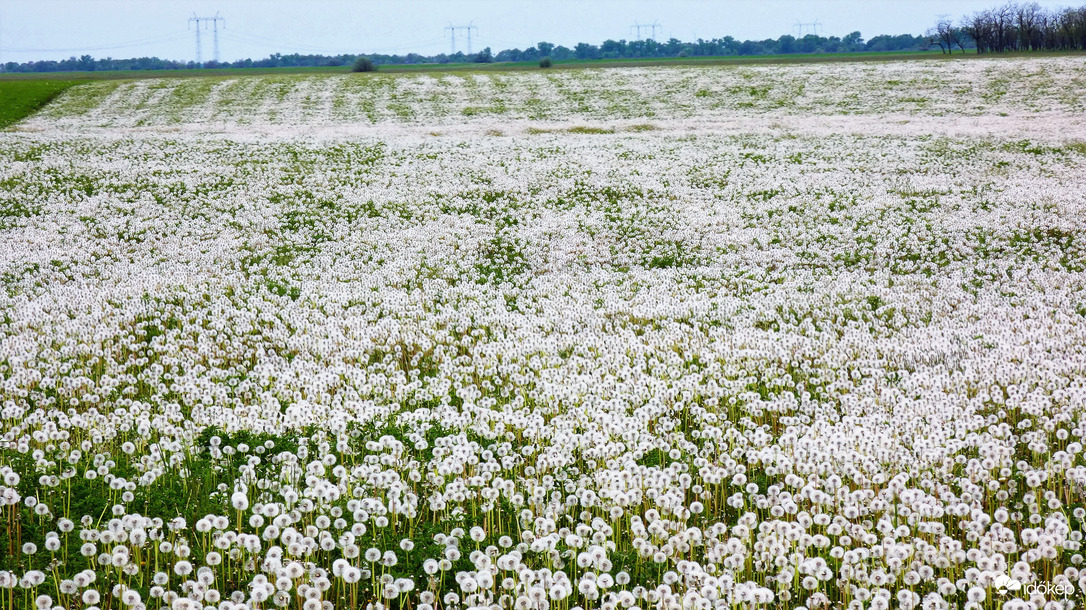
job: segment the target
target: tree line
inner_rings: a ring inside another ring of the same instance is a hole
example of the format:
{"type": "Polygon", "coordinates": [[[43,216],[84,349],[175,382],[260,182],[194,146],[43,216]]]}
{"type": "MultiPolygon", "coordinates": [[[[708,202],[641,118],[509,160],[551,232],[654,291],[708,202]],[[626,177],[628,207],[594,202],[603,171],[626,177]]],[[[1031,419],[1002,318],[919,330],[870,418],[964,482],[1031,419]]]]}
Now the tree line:
{"type": "Polygon", "coordinates": [[[1002,6],[982,11],[963,17],[957,26],[947,19],[940,20],[927,34],[931,45],[937,46],[945,53],[951,53],[957,50],[964,53],[967,48],[974,48],[978,54],[1023,51],[1033,51],[1086,50],[1086,7],[1046,10],[1035,2],[1018,4],[1012,2],[1002,6]]]}
{"type": "Polygon", "coordinates": [[[924,37],[908,35],[891,36],[880,35],[865,43],[860,32],[853,32],[844,37],[808,35],[798,38],[787,34],[774,39],[740,41],[730,36],[708,40],[702,39],[686,43],[674,37],[662,43],[651,39],[634,41],[608,40],[599,45],[580,43],[571,48],[543,42],[533,47],[503,50],[494,56],[495,61],[530,62],[549,56],[556,61],[602,59],[619,59],[756,55],[921,50],[927,47],[924,37]]]}
{"type": "MultiPolygon", "coordinates": [[[[570,48],[543,41],[532,47],[507,49],[495,53],[488,47],[474,54],[462,53],[424,55],[416,53],[398,54],[366,54],[376,65],[438,63],[536,62],[546,56],[556,61],[581,60],[724,56],[897,51],[918,51],[927,49],[930,43],[926,37],[906,34],[894,36],[880,35],[865,42],[858,31],[843,37],[808,35],[801,37],[785,35],[775,39],[741,41],[729,36],[714,39],[685,42],[672,38],[666,41],[644,40],[607,40],[600,44],[579,43],[570,48]]],[[[179,70],[201,68],[250,68],[338,66],[350,66],[359,55],[283,54],[275,53],[263,59],[244,59],[231,62],[188,62],[148,57],[121,59],[108,58],[96,59],[88,55],[61,60],[49,60],[2,64],[6,72],[37,72],[135,70],[179,70]]]]}

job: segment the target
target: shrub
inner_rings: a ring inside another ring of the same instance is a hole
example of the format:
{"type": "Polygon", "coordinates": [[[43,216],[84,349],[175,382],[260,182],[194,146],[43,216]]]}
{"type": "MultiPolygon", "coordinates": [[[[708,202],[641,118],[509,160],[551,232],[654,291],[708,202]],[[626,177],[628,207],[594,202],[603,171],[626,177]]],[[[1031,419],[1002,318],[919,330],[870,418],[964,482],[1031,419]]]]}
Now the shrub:
{"type": "Polygon", "coordinates": [[[544,56],[546,57],[541,58],[539,62],[539,67],[544,69],[552,67],[552,59],[548,56],[544,56]]]}
{"type": "Polygon", "coordinates": [[[373,61],[369,58],[364,56],[360,56],[353,62],[351,69],[352,72],[373,72],[377,70],[377,68],[373,61]]]}

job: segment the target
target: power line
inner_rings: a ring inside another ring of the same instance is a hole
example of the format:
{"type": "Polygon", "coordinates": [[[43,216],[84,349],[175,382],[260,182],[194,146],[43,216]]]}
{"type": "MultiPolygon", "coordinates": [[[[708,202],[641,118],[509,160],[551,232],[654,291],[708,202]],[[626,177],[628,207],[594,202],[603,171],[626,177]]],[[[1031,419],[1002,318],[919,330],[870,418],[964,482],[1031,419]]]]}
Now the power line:
{"type": "Polygon", "coordinates": [[[278,50],[298,49],[299,50],[320,53],[349,54],[354,54],[346,52],[331,49],[327,47],[321,47],[310,45],[293,43],[285,41],[272,39],[250,34],[240,34],[236,31],[229,33],[222,33],[225,39],[249,45],[278,50]]]}
{"type": "Polygon", "coordinates": [[[218,22],[223,21],[225,30],[225,19],[217,13],[212,17],[198,17],[194,12],[193,17],[188,19],[189,27],[195,21],[196,64],[202,64],[202,48],[200,34],[200,26],[202,21],[204,24],[204,29],[207,29],[207,21],[213,22],[214,50],[214,61],[219,63],[219,49],[218,22]]]}
{"type": "Polygon", "coordinates": [[[431,39],[423,42],[400,45],[392,47],[381,47],[377,52],[400,51],[407,49],[416,49],[435,44],[441,41],[441,39],[431,39]]]}
{"type": "Polygon", "coordinates": [[[456,54],[456,41],[457,31],[466,32],[467,44],[467,52],[470,56],[472,52],[472,34],[473,30],[477,35],[478,28],[470,21],[468,25],[457,26],[450,24],[443,29],[451,34],[451,54],[456,54]]]}
{"type": "Polygon", "coordinates": [[[816,36],[818,35],[818,28],[822,25],[817,19],[813,22],[809,23],[803,23],[797,22],[793,25],[797,32],[797,38],[802,38],[804,28],[809,27],[811,28],[811,32],[816,36]]]}
{"type": "Polygon", "coordinates": [[[649,30],[653,33],[648,37],[655,41],[656,41],[656,28],[663,28],[656,20],[651,24],[641,24],[638,22],[630,26],[631,32],[636,30],[638,41],[642,40],[641,33],[642,28],[649,30]]]}
{"type": "MultiPolygon", "coordinates": [[[[270,38],[254,34],[241,33],[236,29],[229,33],[223,32],[224,39],[251,46],[280,51],[297,51],[338,55],[359,55],[359,49],[348,50],[326,47],[270,38]]],[[[413,50],[425,46],[431,46],[441,42],[441,37],[428,40],[389,47],[383,47],[369,52],[374,53],[385,53],[409,49],[413,50]]]]}
{"type": "MultiPolygon", "coordinates": [[[[492,43],[498,45],[503,45],[510,49],[516,48],[518,49],[522,46],[522,42],[516,42],[490,36],[485,37],[477,35],[475,40],[492,43]]],[[[524,45],[526,49],[536,47],[537,45],[533,43],[531,43],[524,45]]]]}
{"type": "Polygon", "coordinates": [[[175,41],[188,37],[188,34],[183,33],[175,34],[151,38],[130,42],[111,45],[88,47],[58,48],[0,48],[0,52],[23,53],[54,53],[94,51],[109,50],[136,47],[175,41]]]}

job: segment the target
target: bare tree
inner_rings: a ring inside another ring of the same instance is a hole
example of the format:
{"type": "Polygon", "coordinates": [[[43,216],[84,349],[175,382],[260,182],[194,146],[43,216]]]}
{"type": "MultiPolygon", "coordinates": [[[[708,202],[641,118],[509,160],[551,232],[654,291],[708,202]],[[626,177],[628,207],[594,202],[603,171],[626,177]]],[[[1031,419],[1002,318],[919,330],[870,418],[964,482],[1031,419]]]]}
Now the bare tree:
{"type": "Polygon", "coordinates": [[[1086,50],[1086,7],[1050,12],[1033,1],[1022,4],[1010,3],[962,18],[957,28],[942,18],[928,34],[932,46],[938,45],[946,54],[956,46],[964,52],[966,42],[972,41],[979,54],[1015,51],[1061,50],[1086,50]]]}
{"type": "Polygon", "coordinates": [[[953,52],[953,47],[958,46],[964,54],[964,46],[961,40],[961,32],[953,24],[950,20],[944,18],[939,21],[936,26],[935,35],[940,39],[938,43],[943,52],[949,54],[953,52]]]}
{"type": "Polygon", "coordinates": [[[1040,29],[1038,24],[1044,14],[1041,8],[1036,2],[1014,6],[1017,41],[1017,48],[1024,50],[1040,50],[1042,41],[1040,29]]]}
{"type": "Polygon", "coordinates": [[[976,46],[978,54],[981,54],[995,51],[993,43],[992,26],[991,27],[992,20],[990,11],[976,12],[972,17],[963,18],[961,30],[973,40],[976,46]]]}
{"type": "Polygon", "coordinates": [[[929,48],[933,46],[939,46],[942,54],[947,54],[947,49],[943,40],[936,29],[929,28],[925,33],[925,37],[929,48]]]}
{"type": "Polygon", "coordinates": [[[1081,50],[1086,49],[1086,6],[1073,11],[1072,24],[1073,37],[1071,43],[1071,48],[1075,48],[1081,50]]]}
{"type": "Polygon", "coordinates": [[[1014,34],[1013,19],[1016,6],[1012,3],[994,10],[994,24],[995,43],[997,51],[1002,52],[1016,50],[1015,43],[1017,38],[1014,34]]]}

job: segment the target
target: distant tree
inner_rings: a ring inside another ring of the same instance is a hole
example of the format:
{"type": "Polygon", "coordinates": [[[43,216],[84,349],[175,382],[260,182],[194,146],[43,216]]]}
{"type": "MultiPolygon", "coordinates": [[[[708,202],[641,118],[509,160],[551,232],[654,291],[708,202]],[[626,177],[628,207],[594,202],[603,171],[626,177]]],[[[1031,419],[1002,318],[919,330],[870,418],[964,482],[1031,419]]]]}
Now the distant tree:
{"type": "Polygon", "coordinates": [[[1035,2],[1015,6],[1015,13],[1016,28],[1019,39],[1018,47],[1023,50],[1040,50],[1044,43],[1044,27],[1047,16],[1044,10],[1035,2]]]}
{"type": "Polygon", "coordinates": [[[858,31],[854,31],[842,38],[842,43],[847,47],[846,51],[862,51],[864,46],[864,41],[860,32],[858,31]]]}
{"type": "Polygon", "coordinates": [[[942,54],[947,54],[947,49],[943,41],[937,33],[935,28],[929,28],[925,33],[928,47],[937,46],[939,47],[942,54]]]}
{"type": "Polygon", "coordinates": [[[351,72],[373,72],[377,70],[377,66],[375,64],[369,57],[363,56],[358,56],[353,63],[351,67],[351,72]]]}
{"type": "Polygon", "coordinates": [[[738,53],[740,55],[755,55],[760,53],[760,45],[755,41],[747,40],[740,45],[738,53]]]}
{"type": "Polygon", "coordinates": [[[554,50],[555,46],[554,44],[547,42],[539,42],[536,46],[540,57],[547,57],[551,56],[554,50]]]}
{"type": "Polygon", "coordinates": [[[1013,51],[1017,50],[1017,36],[1014,26],[1014,12],[1015,8],[1013,4],[1009,4],[994,10],[995,30],[997,47],[1002,51],[1013,51]]]}
{"type": "MultiPolygon", "coordinates": [[[[975,44],[978,53],[997,53],[1011,51],[1024,51],[1072,49],[1086,50],[1086,7],[1049,12],[1033,1],[1025,4],[1011,3],[965,17],[961,20],[959,30],[961,38],[975,44]]],[[[964,49],[964,40],[960,47],[964,49]]]]}
{"type": "Polygon", "coordinates": [[[577,59],[595,59],[599,58],[599,49],[597,46],[582,42],[577,44],[574,49],[574,52],[577,59]]]}
{"type": "Polygon", "coordinates": [[[937,23],[936,30],[936,34],[942,42],[941,46],[945,46],[947,54],[951,54],[956,45],[964,54],[963,36],[960,29],[954,26],[952,22],[947,19],[942,19],[937,23]]]}
{"type": "Polygon", "coordinates": [[[603,59],[612,59],[625,57],[627,50],[627,44],[624,39],[617,41],[610,39],[604,41],[600,47],[600,53],[603,59]]]}
{"type": "Polygon", "coordinates": [[[551,68],[553,64],[552,60],[549,56],[545,56],[539,60],[539,67],[544,69],[551,68]]]}
{"type": "Polygon", "coordinates": [[[793,36],[785,34],[780,37],[777,42],[777,52],[783,54],[790,54],[796,52],[796,40],[793,36]]]}
{"type": "Polygon", "coordinates": [[[473,58],[474,63],[489,63],[493,62],[493,55],[490,47],[485,47],[484,49],[475,55],[474,60],[473,58]]]}
{"type": "Polygon", "coordinates": [[[1051,17],[1049,26],[1051,33],[1047,40],[1051,49],[1086,49],[1086,7],[1078,9],[1066,9],[1051,17]]]}

